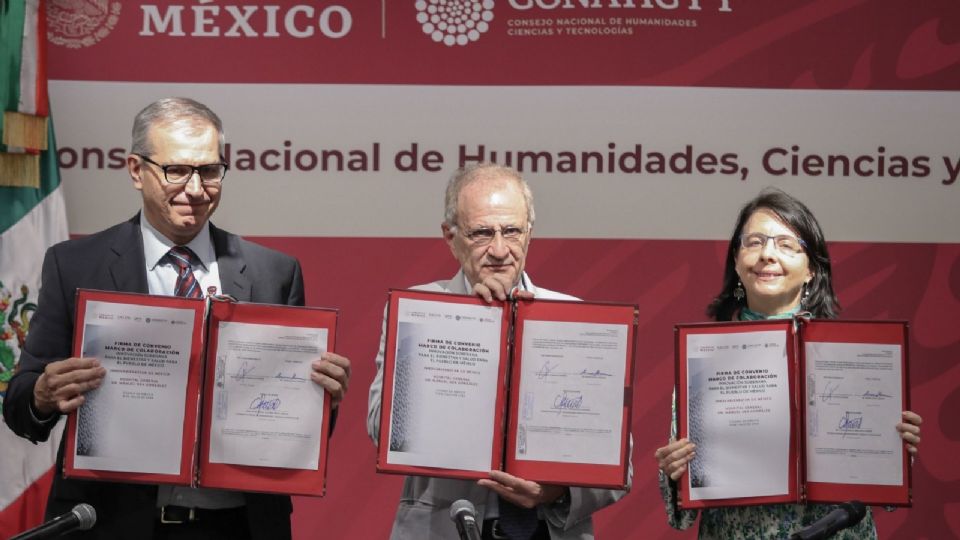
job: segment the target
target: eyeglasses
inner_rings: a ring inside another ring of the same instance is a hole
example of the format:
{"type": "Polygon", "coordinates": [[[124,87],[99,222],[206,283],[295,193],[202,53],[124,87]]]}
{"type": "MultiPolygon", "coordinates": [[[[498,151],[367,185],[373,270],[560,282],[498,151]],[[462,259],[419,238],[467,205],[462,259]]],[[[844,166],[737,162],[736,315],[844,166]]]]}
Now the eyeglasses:
{"type": "Polygon", "coordinates": [[[472,243],[479,246],[484,246],[492,242],[499,233],[505,241],[513,243],[518,243],[528,231],[518,226],[506,226],[498,229],[490,227],[481,227],[462,231],[463,235],[472,243]]]}
{"type": "Polygon", "coordinates": [[[795,256],[801,254],[806,246],[805,242],[801,239],[791,235],[780,235],[770,236],[760,233],[750,233],[740,235],[740,243],[742,248],[751,251],[759,251],[763,249],[769,240],[773,240],[775,248],[782,254],[790,256],[795,256]]]}
{"type": "Polygon", "coordinates": [[[202,183],[206,184],[215,185],[221,183],[229,167],[226,163],[222,162],[195,166],[184,164],[174,164],[162,165],[141,154],[134,154],[145,161],[161,169],[167,182],[171,184],[185,184],[192,178],[194,173],[197,173],[202,183]]]}

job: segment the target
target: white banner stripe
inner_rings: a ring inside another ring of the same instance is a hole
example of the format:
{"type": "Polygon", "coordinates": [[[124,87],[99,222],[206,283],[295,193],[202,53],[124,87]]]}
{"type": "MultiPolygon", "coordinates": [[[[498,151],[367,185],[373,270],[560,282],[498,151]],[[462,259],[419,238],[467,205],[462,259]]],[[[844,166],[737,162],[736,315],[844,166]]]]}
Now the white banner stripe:
{"type": "Polygon", "coordinates": [[[14,435],[5,424],[0,425],[0,446],[3,450],[3,459],[0,463],[0,478],[5,479],[0,485],[0,511],[6,508],[19,497],[28,488],[54,466],[64,427],[66,421],[62,421],[51,433],[50,438],[47,442],[36,445],[27,440],[14,435]]]}
{"type": "Polygon", "coordinates": [[[39,282],[39,269],[47,248],[56,243],[68,239],[68,228],[62,183],[22,218],[5,231],[0,232],[0,272],[5,283],[9,280],[24,280],[28,283],[39,282]]]}
{"type": "Polygon", "coordinates": [[[960,187],[960,123],[953,121],[960,106],[960,92],[892,91],[835,91],[646,87],[512,87],[130,83],[51,81],[51,97],[57,108],[61,166],[74,233],[90,234],[128,218],[143,204],[124,167],[132,118],[146,104],[165,95],[189,95],[209,105],[224,119],[230,165],[214,222],[242,235],[318,237],[436,237],[439,233],[444,185],[462,158],[518,163],[534,189],[537,211],[536,236],[543,238],[725,239],[729,234],[738,208],[769,184],[780,187],[806,203],[817,216],[831,241],[910,242],[957,242],[960,237],[960,214],[955,207],[960,187]]]}
{"type": "MultiPolygon", "coordinates": [[[[14,300],[20,297],[22,286],[27,286],[30,300],[35,302],[40,284],[40,268],[46,249],[53,244],[67,239],[67,226],[62,187],[58,187],[46,197],[18,222],[0,234],[0,279],[14,300]]],[[[56,428],[47,443],[36,445],[13,434],[4,423],[0,428],[0,447],[3,453],[0,466],[0,511],[18,498],[23,491],[44,474],[53,466],[62,433],[62,426],[56,428]]],[[[19,357],[19,349],[14,338],[5,343],[13,346],[15,357],[19,357]]]]}
{"type": "Polygon", "coordinates": [[[18,111],[27,114],[36,114],[37,108],[37,86],[40,38],[46,38],[38,35],[38,17],[40,0],[26,0],[21,53],[20,87],[18,111]]]}

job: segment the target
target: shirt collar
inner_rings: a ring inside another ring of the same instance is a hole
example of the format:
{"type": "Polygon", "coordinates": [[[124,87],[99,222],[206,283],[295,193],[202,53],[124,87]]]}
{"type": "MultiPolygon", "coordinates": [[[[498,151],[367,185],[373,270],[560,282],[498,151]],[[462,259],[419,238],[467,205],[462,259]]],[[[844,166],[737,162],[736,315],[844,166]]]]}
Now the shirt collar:
{"type": "MultiPolygon", "coordinates": [[[[153,227],[141,211],[140,225],[143,241],[145,260],[148,268],[152,270],[160,263],[170,249],[176,245],[153,227]]],[[[211,265],[215,260],[215,255],[211,238],[209,221],[199,233],[189,242],[185,246],[191,249],[198,258],[200,263],[205,269],[209,270],[211,265]]]]}
{"type": "MultiPolygon", "coordinates": [[[[517,290],[524,291],[529,291],[534,292],[529,284],[528,277],[524,271],[521,275],[519,282],[516,287],[517,290]]],[[[472,294],[473,288],[468,279],[465,272],[461,268],[461,272],[463,275],[463,280],[467,294],[472,294]]]]}
{"type": "Polygon", "coordinates": [[[750,310],[747,306],[743,306],[739,314],[739,320],[744,321],[769,320],[776,319],[788,319],[792,318],[800,312],[800,304],[786,312],[773,315],[767,315],[750,310]]]}

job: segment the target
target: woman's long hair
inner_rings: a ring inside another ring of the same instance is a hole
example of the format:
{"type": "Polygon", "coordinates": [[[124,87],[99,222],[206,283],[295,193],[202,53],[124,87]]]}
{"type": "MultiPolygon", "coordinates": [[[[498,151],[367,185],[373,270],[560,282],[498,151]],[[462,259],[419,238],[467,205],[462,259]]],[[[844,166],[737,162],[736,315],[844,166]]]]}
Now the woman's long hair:
{"type": "Polygon", "coordinates": [[[747,221],[757,210],[765,209],[771,212],[796,232],[805,244],[804,248],[813,277],[807,285],[802,302],[802,309],[810,312],[814,318],[836,318],[841,308],[833,290],[831,264],[826,242],[819,224],[813,214],[803,203],[779,189],[767,188],[746,204],[741,209],[728,247],[722,289],[707,308],[707,315],[717,321],[731,320],[737,311],[746,305],[745,300],[738,300],[732,295],[739,281],[735,268],[736,260],[740,247],[740,236],[747,221]]]}

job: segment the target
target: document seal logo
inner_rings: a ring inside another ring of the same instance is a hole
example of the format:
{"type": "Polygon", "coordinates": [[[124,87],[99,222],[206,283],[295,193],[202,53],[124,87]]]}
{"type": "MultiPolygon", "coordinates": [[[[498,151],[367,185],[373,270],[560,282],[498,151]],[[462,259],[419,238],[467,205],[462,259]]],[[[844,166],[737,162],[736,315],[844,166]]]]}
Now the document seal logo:
{"type": "Polygon", "coordinates": [[[92,46],[109,35],[118,22],[121,9],[121,2],[105,0],[52,0],[47,7],[47,39],[51,43],[73,49],[92,46]]]}
{"type": "Polygon", "coordinates": [[[463,46],[479,39],[481,35],[489,30],[489,23],[493,18],[494,0],[417,0],[415,4],[417,21],[421,24],[424,32],[435,42],[450,46],[458,45],[463,46]]]}

